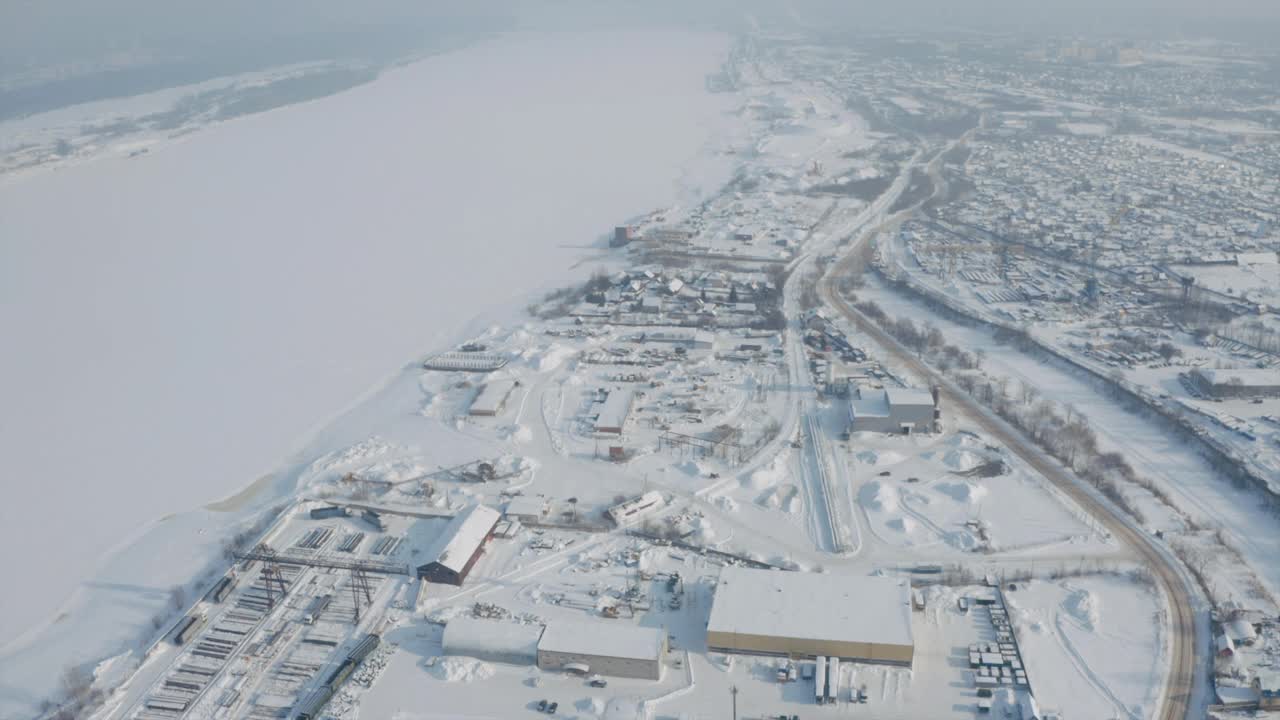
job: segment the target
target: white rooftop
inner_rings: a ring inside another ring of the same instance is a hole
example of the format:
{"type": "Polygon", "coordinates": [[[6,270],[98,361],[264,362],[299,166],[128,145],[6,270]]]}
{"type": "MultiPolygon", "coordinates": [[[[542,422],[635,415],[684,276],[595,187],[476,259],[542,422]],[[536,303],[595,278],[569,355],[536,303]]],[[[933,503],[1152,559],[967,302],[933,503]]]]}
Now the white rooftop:
{"type": "Polygon", "coordinates": [[[1223,385],[1230,384],[1233,379],[1238,379],[1244,386],[1280,386],[1280,370],[1272,369],[1248,368],[1250,369],[1198,369],[1199,374],[1208,382],[1215,385],[1223,385]]]}
{"type": "Polygon", "coordinates": [[[887,399],[887,394],[881,390],[868,390],[858,392],[851,397],[850,404],[854,417],[882,417],[886,418],[890,416],[890,409],[887,399]]]}
{"type": "Polygon", "coordinates": [[[749,634],[800,639],[902,645],[913,645],[909,583],[905,580],[880,577],[794,572],[726,567],[721,571],[708,626],[708,632],[749,634]]]}
{"type": "Polygon", "coordinates": [[[934,407],[934,401],[930,391],[912,388],[890,388],[885,390],[885,395],[890,406],[923,406],[934,407]]]}
{"type": "Polygon", "coordinates": [[[470,657],[503,655],[528,657],[532,663],[536,658],[536,649],[544,626],[533,624],[523,624],[494,620],[460,617],[449,620],[444,631],[442,641],[443,650],[446,655],[457,655],[470,657]]]}
{"type": "Polygon", "coordinates": [[[661,627],[643,627],[618,621],[608,623],[589,621],[553,620],[547,624],[538,645],[538,651],[571,654],[578,654],[641,660],[660,660],[664,644],[666,630],[661,627]]]}
{"type": "Polygon", "coordinates": [[[444,530],[436,550],[427,562],[437,562],[455,572],[461,572],[466,563],[501,517],[497,510],[481,504],[475,504],[463,510],[451,520],[444,530]]]}

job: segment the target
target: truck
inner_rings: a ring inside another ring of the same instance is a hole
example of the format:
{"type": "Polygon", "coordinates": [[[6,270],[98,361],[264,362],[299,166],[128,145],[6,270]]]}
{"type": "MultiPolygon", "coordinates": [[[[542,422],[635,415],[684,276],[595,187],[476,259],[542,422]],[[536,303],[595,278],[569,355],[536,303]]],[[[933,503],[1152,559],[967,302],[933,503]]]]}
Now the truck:
{"type": "Polygon", "coordinates": [[[825,656],[817,656],[815,663],[815,703],[819,705],[825,704],[826,698],[827,670],[827,660],[825,656]]]}
{"type": "Polygon", "coordinates": [[[839,694],[841,682],[841,670],[839,658],[835,657],[829,658],[827,667],[829,676],[826,691],[826,703],[833,704],[837,702],[839,694]]]}

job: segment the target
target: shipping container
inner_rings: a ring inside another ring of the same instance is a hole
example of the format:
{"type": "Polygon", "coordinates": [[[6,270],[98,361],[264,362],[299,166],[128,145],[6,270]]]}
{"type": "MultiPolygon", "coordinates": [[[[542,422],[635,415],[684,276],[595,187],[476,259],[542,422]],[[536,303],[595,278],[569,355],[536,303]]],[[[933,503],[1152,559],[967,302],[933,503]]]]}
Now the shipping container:
{"type": "Polygon", "coordinates": [[[204,616],[196,615],[189,615],[182,620],[176,627],[171,637],[173,644],[181,646],[187,642],[203,627],[205,620],[204,616]]]}

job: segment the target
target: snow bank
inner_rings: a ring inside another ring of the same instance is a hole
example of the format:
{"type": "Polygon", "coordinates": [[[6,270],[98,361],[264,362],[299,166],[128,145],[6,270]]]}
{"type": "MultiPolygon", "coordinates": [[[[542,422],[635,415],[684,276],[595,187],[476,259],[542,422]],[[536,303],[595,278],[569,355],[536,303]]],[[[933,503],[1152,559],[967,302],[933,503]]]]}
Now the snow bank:
{"type": "Polygon", "coordinates": [[[965,481],[963,482],[941,482],[933,486],[935,490],[959,502],[971,505],[978,505],[988,493],[988,488],[975,482],[965,481]]]}
{"type": "Polygon", "coordinates": [[[1098,628],[1101,620],[1099,602],[1098,598],[1087,590],[1077,589],[1072,591],[1062,603],[1063,610],[1088,630],[1093,631],[1098,628]]]}
{"type": "Polygon", "coordinates": [[[900,463],[905,460],[905,456],[893,451],[884,451],[866,450],[854,455],[855,459],[858,463],[875,467],[881,467],[900,463]]]}
{"type": "Polygon", "coordinates": [[[494,676],[495,670],[491,664],[470,658],[460,657],[441,657],[427,667],[428,673],[437,679],[446,682],[461,682],[468,683],[478,680],[484,680],[494,676]]]}
{"type": "Polygon", "coordinates": [[[899,506],[897,494],[893,488],[879,481],[873,481],[866,484],[859,492],[859,501],[865,507],[878,512],[888,512],[897,510],[899,506]]]}
{"type": "Polygon", "coordinates": [[[981,456],[968,450],[960,449],[955,449],[947,452],[944,456],[942,461],[944,465],[954,471],[958,471],[962,472],[970,470],[979,465],[984,461],[981,456]]]}

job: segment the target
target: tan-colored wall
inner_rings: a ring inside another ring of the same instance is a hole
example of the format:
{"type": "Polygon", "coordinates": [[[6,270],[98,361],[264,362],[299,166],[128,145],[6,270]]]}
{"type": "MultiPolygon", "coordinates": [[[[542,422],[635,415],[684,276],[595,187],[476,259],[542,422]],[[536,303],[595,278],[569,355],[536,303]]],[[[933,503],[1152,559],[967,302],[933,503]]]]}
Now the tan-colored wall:
{"type": "Polygon", "coordinates": [[[896,645],[871,643],[826,641],[710,631],[707,635],[707,643],[710,648],[742,651],[748,653],[758,653],[791,656],[796,657],[821,655],[876,662],[910,665],[913,658],[913,647],[909,645],[896,645]]]}

